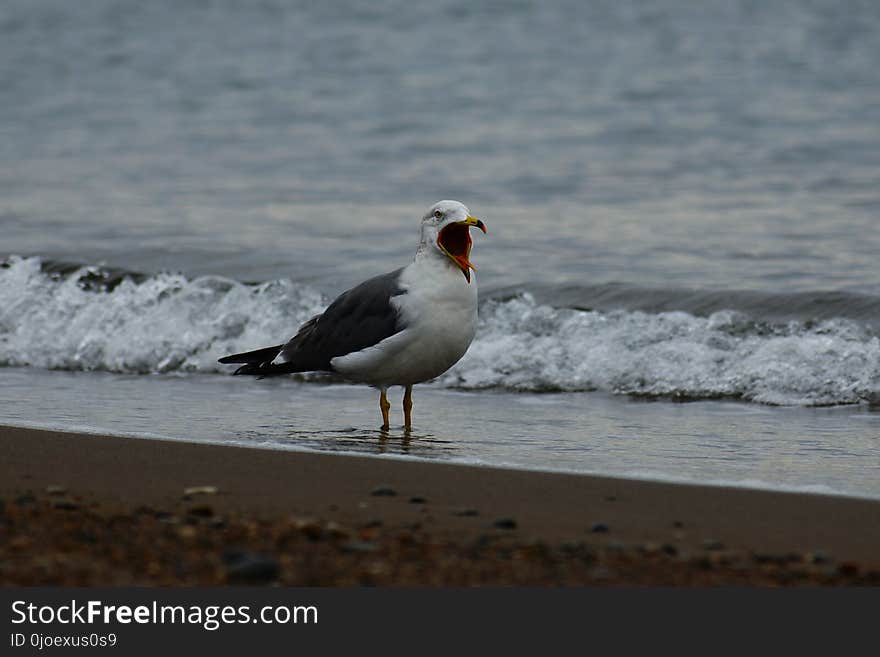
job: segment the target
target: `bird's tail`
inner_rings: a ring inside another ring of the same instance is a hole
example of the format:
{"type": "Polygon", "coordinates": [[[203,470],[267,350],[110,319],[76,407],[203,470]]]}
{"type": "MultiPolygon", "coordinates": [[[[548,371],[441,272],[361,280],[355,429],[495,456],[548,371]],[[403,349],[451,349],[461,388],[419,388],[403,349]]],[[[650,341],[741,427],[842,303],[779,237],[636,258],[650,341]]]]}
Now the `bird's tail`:
{"type": "Polygon", "coordinates": [[[271,364],[283,347],[283,344],[227,356],[220,358],[218,362],[223,364],[240,363],[245,363],[232,374],[236,375],[249,375],[268,376],[273,374],[275,367],[271,364]]]}

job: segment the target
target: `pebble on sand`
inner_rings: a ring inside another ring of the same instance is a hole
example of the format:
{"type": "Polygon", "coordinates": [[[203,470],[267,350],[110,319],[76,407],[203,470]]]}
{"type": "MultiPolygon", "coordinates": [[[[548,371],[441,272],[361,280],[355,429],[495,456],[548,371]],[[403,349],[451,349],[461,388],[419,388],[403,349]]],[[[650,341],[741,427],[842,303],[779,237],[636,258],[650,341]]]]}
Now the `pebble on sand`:
{"type": "Polygon", "coordinates": [[[351,542],[344,543],[340,545],[340,549],[345,552],[356,553],[371,553],[379,550],[379,546],[377,543],[369,541],[349,541],[351,542]]]}
{"type": "Polygon", "coordinates": [[[661,545],[661,551],[665,554],[669,556],[677,556],[679,552],[678,548],[675,545],[668,543],[661,545]]]}
{"type": "Polygon", "coordinates": [[[816,564],[821,564],[828,563],[832,560],[829,554],[821,550],[814,550],[806,555],[806,559],[811,563],[816,564]]]}
{"type": "Polygon", "coordinates": [[[312,518],[292,518],[290,522],[293,527],[308,538],[314,541],[320,540],[324,534],[324,528],[319,520],[312,518]]]}
{"type": "Polygon", "coordinates": [[[280,573],[280,566],[276,560],[258,553],[231,551],[224,554],[223,558],[226,565],[226,571],[227,581],[231,584],[267,584],[277,579],[280,573]]]}
{"type": "Polygon", "coordinates": [[[186,498],[192,497],[198,495],[216,495],[220,490],[215,486],[207,485],[205,486],[193,486],[184,488],[183,493],[183,497],[186,498]]]}
{"type": "Polygon", "coordinates": [[[371,496],[396,496],[398,491],[388,486],[380,486],[375,488],[371,492],[371,496]]]}

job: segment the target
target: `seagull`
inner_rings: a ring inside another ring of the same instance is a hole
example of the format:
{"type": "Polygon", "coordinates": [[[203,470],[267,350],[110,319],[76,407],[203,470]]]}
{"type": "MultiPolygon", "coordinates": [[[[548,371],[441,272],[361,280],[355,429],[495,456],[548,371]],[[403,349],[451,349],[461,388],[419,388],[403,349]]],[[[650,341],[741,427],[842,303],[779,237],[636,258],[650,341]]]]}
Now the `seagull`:
{"type": "Polygon", "coordinates": [[[353,382],[365,383],[378,388],[383,431],[388,431],[390,405],[386,393],[390,386],[403,386],[404,429],[411,430],[412,390],[414,385],[438,377],[458,362],[468,349],[475,335],[477,322],[477,286],[474,266],[469,259],[472,244],[470,226],[486,232],[485,224],[471,215],[467,207],[458,201],[444,200],[433,205],[422,218],[420,242],[413,262],[392,272],[372,278],[341,294],[324,311],[305,322],[288,342],[220,358],[219,363],[245,363],[233,373],[261,377],[313,371],[336,373],[353,382]]]}

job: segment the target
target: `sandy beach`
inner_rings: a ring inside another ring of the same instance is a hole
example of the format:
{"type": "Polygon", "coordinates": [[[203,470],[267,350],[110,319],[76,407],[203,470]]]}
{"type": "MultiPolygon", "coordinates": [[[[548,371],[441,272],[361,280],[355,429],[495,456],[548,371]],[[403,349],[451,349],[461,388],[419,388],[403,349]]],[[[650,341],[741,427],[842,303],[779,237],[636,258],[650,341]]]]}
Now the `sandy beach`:
{"type": "Polygon", "coordinates": [[[665,483],[322,453],[305,453],[0,427],[0,585],[214,585],[231,584],[430,586],[527,585],[531,586],[758,585],[880,585],[880,501],[841,497],[665,483]]]}

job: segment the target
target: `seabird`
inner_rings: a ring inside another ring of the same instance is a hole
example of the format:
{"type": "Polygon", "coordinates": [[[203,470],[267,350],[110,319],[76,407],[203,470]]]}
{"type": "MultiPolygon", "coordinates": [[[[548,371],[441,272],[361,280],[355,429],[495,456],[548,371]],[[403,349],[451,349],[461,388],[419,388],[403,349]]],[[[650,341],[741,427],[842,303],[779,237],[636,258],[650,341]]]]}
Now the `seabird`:
{"type": "Polygon", "coordinates": [[[366,383],[378,388],[384,431],[389,428],[389,403],[385,392],[392,385],[405,386],[403,405],[405,428],[411,429],[412,385],[430,380],[444,373],[464,355],[475,335],[477,319],[477,286],[474,266],[469,260],[472,243],[469,228],[474,226],[486,233],[485,223],[470,215],[468,208],[458,201],[444,200],[433,205],[421,219],[421,238],[413,263],[392,272],[372,278],[341,294],[320,314],[306,321],[288,342],[218,359],[220,363],[244,363],[233,374],[267,376],[313,371],[333,372],[355,382],[366,383]]]}

